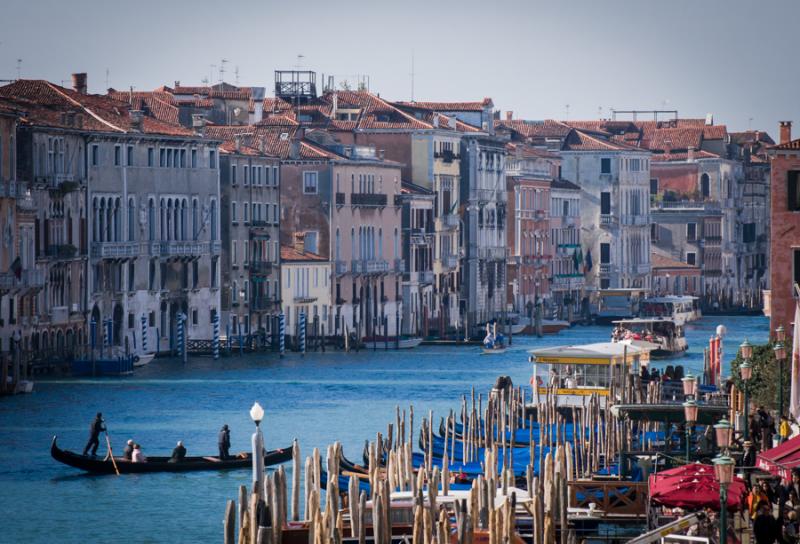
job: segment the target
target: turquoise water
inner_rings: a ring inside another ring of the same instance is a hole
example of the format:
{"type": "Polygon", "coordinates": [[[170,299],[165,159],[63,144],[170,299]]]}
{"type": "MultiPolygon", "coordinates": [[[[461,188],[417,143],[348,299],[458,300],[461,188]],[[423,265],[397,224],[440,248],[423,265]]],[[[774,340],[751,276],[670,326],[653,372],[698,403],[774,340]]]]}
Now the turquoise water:
{"type": "MultiPolygon", "coordinates": [[[[184,440],[190,455],[216,453],[216,433],[224,422],[232,428],[232,452],[248,450],[253,426],[247,411],[256,399],[267,410],[263,425],[267,448],[285,447],[298,437],[304,456],[339,439],[348,458],[359,459],[365,439],[372,439],[394,419],[395,405],[416,407],[415,427],[430,408],[438,415],[459,405],[460,397],[473,386],[485,393],[500,373],[510,375],[516,384],[527,384],[531,373],[526,350],[534,347],[608,340],[609,327],[577,327],[545,338],[515,337],[511,348],[503,355],[482,356],[478,347],[421,347],[411,351],[309,354],[304,357],[292,354],[282,359],[272,355],[232,356],[215,363],[209,358],[190,359],[185,367],[180,361],[160,359],[124,379],[56,379],[37,381],[34,395],[0,398],[0,502],[5,507],[0,538],[4,542],[221,542],[225,499],[234,498],[239,484],[249,484],[251,472],[91,476],[54,462],[49,455],[50,438],[57,433],[61,447],[81,451],[86,440],[89,423],[96,411],[103,411],[114,447],[121,449],[129,437],[142,444],[145,454],[168,454],[177,440],[184,440]]],[[[729,329],[723,347],[728,361],[746,336],[752,342],[764,342],[768,335],[768,320],[762,317],[714,317],[687,326],[688,355],[669,364],[682,364],[694,373],[702,371],[702,351],[717,324],[722,323],[729,329]]]]}

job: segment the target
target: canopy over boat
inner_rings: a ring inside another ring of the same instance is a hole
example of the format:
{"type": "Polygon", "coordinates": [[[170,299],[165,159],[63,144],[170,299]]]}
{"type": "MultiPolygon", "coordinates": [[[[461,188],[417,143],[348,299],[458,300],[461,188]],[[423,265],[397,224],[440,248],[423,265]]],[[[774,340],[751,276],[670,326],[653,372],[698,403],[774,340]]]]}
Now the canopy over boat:
{"type": "Polygon", "coordinates": [[[631,360],[636,357],[646,356],[649,351],[644,346],[632,345],[626,345],[610,342],[600,342],[591,344],[577,345],[566,345],[529,350],[529,354],[534,358],[530,362],[562,364],[576,363],[589,364],[608,364],[612,362],[621,362],[623,357],[627,356],[631,360]]]}
{"type": "MultiPolygon", "coordinates": [[[[713,465],[697,464],[685,465],[651,475],[648,481],[651,501],[660,505],[670,507],[677,507],[692,510],[707,508],[718,511],[720,507],[720,488],[715,476],[713,465]]],[[[738,511],[743,508],[747,490],[744,480],[735,476],[728,488],[727,510],[738,511]]]]}
{"type": "MultiPolygon", "coordinates": [[[[120,473],[184,472],[195,471],[244,469],[252,466],[251,453],[242,453],[230,459],[222,460],[217,457],[208,456],[202,457],[186,457],[182,460],[177,462],[169,462],[170,457],[148,456],[146,462],[135,463],[120,457],[113,458],[120,473]]],[[[54,437],[51,446],[51,456],[61,463],[93,473],[115,474],[115,467],[111,460],[86,456],[66,450],[60,449],[57,444],[57,437],[54,437]]],[[[271,466],[289,461],[292,457],[292,447],[265,452],[265,466],[271,466]]]]}
{"type": "Polygon", "coordinates": [[[800,436],[797,436],[773,448],[764,451],[758,454],[756,465],[758,468],[776,475],[785,480],[791,480],[791,470],[800,466],[800,436]]]}

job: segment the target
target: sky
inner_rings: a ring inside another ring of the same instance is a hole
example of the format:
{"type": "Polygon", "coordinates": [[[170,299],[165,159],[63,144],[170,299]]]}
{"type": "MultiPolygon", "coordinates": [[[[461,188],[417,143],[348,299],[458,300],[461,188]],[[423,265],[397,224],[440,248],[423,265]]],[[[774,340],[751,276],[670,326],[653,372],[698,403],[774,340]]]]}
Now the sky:
{"type": "Polygon", "coordinates": [[[795,120],[800,131],[800,64],[795,53],[800,15],[799,0],[483,0],[400,0],[277,1],[269,0],[127,0],[3,0],[0,9],[0,79],[40,78],[68,86],[72,72],[87,72],[90,92],[102,93],[106,88],[150,90],[164,84],[199,85],[205,78],[217,83],[223,64],[225,81],[245,85],[264,86],[271,96],[275,70],[300,68],[334,76],[337,82],[368,79],[370,90],[390,100],[415,100],[450,101],[493,99],[496,109],[513,112],[515,118],[597,119],[611,117],[611,110],[678,110],[681,117],[703,117],[712,112],[716,124],[728,124],[729,130],[764,129],[776,138],[778,120],[795,120]]]}

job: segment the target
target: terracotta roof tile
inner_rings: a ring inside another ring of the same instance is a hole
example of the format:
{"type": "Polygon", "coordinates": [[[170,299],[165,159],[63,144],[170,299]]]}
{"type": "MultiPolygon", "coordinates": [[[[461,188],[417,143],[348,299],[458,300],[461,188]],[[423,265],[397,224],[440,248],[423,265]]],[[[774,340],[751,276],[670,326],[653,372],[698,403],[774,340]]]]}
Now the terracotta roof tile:
{"type": "Polygon", "coordinates": [[[795,150],[800,149],[800,138],[785,143],[772,146],[768,149],[781,150],[795,150]]]}
{"type": "Polygon", "coordinates": [[[604,139],[593,136],[577,129],[573,129],[566,138],[562,146],[562,150],[567,151],[630,151],[634,150],[645,151],[645,150],[619,142],[604,139]]]}
{"type": "Polygon", "coordinates": [[[400,105],[420,109],[425,109],[433,111],[449,112],[454,111],[465,112],[469,111],[474,112],[480,112],[486,109],[490,109],[494,107],[493,101],[488,97],[479,102],[416,102],[396,102],[400,105]]]}
{"type": "Polygon", "coordinates": [[[496,127],[506,128],[518,134],[524,138],[562,138],[567,136],[572,128],[569,125],[557,120],[548,119],[539,121],[519,120],[500,120],[496,121],[496,127]]]}
{"type": "Polygon", "coordinates": [[[654,252],[651,252],[651,266],[654,270],[663,268],[674,269],[686,269],[699,271],[700,269],[696,266],[688,264],[654,252]]]}
{"type": "Polygon", "coordinates": [[[302,251],[290,246],[282,245],[281,248],[281,260],[290,262],[295,261],[306,261],[327,262],[327,259],[315,253],[304,251],[302,251]]]}

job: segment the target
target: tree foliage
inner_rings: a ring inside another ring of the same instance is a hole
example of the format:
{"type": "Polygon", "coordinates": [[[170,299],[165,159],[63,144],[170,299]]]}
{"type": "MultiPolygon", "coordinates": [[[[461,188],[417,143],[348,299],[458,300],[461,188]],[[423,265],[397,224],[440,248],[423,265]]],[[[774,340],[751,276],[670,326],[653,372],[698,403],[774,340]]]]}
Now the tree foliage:
{"type": "MultiPolygon", "coordinates": [[[[777,410],[778,405],[780,376],[780,366],[774,354],[774,341],[767,344],[753,346],[753,356],[750,362],[752,369],[752,376],[748,384],[751,402],[758,406],[762,405],[768,408],[777,410]]],[[[791,375],[790,366],[792,347],[790,337],[785,342],[787,357],[783,364],[784,413],[788,408],[791,375]]],[[[738,390],[744,391],[743,383],[740,377],[739,368],[744,361],[738,351],[736,357],[732,362],[732,378],[738,390]]]]}

